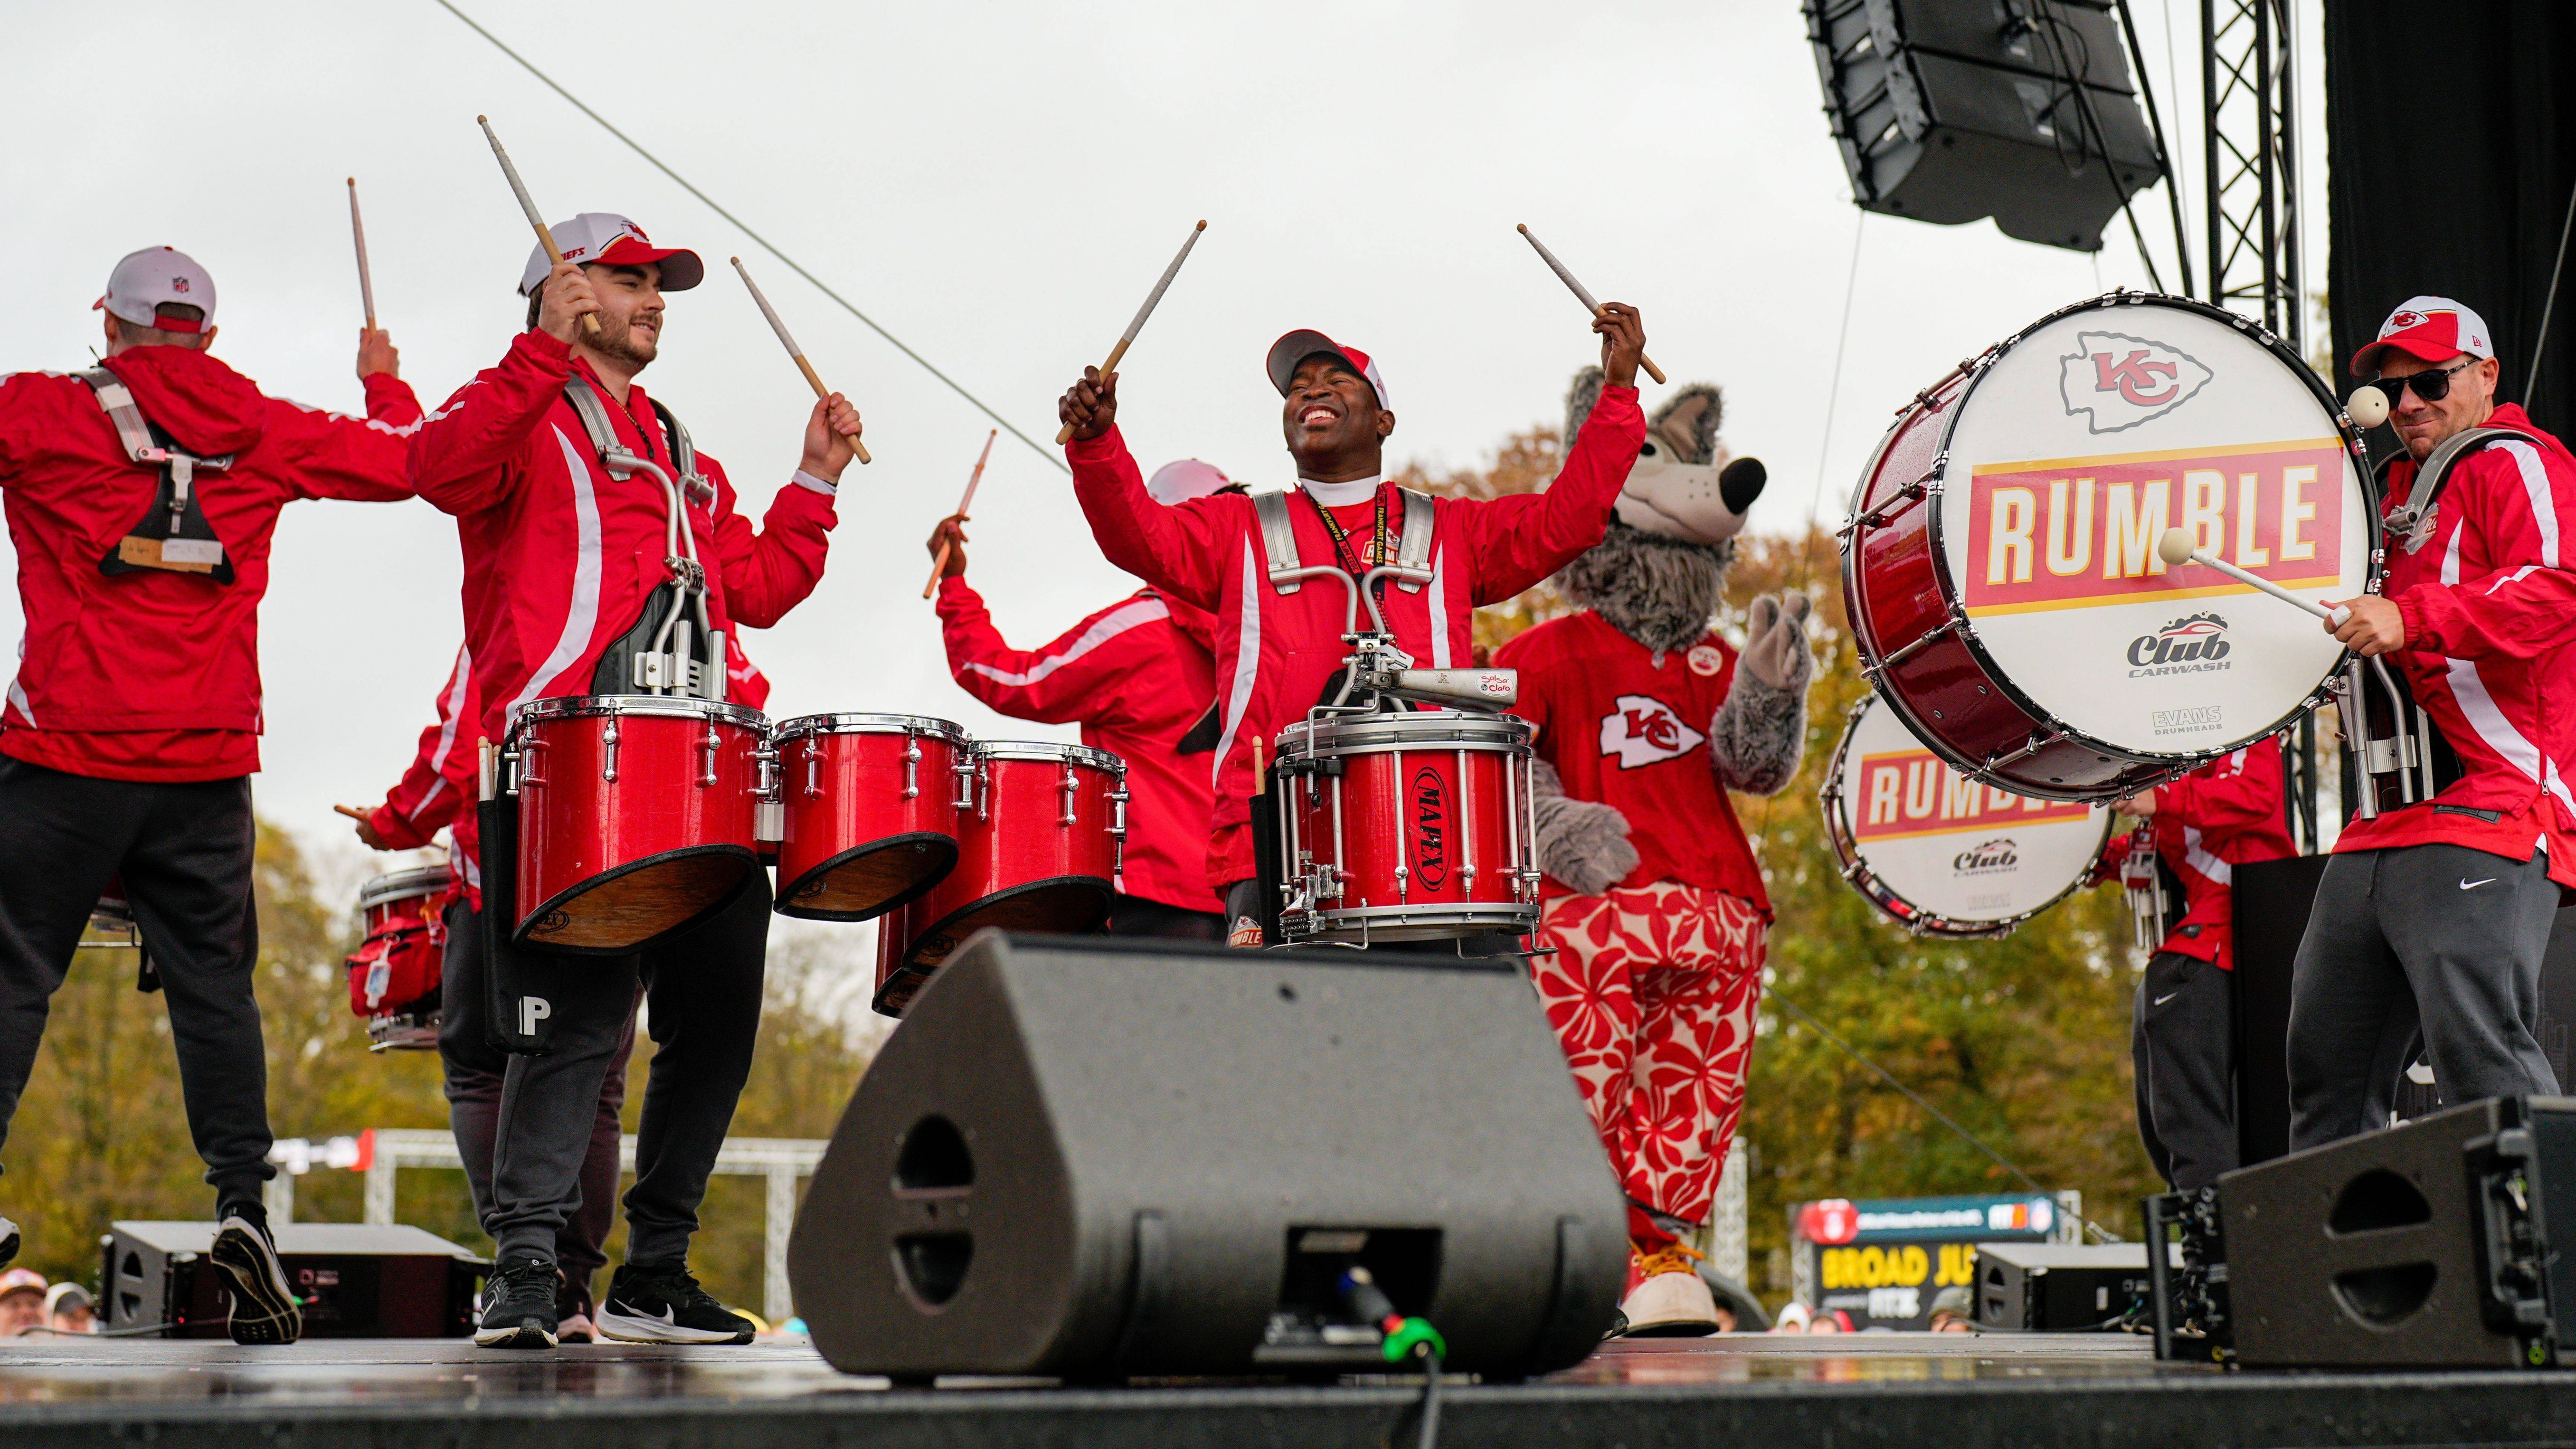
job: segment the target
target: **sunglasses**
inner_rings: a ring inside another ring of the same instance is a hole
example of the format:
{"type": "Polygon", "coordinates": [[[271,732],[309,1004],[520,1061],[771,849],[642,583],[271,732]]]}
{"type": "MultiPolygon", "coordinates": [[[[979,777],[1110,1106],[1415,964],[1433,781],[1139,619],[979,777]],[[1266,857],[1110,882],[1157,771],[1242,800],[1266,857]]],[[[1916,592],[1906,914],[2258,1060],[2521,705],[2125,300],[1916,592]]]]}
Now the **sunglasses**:
{"type": "Polygon", "coordinates": [[[2475,364],[2476,358],[2468,358],[2448,368],[2430,369],[2401,377],[2380,376],[2373,382],[2388,395],[2393,406],[2402,400],[2405,392],[2411,388],[2417,398],[2428,403],[2440,401],[2447,397],[2453,375],[2475,364]]]}

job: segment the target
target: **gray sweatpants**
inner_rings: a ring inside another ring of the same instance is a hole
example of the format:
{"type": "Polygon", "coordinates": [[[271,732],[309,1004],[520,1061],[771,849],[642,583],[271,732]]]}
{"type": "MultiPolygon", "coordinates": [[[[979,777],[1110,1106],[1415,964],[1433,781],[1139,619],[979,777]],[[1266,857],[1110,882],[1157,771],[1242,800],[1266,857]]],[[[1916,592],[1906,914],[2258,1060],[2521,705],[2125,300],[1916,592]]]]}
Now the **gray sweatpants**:
{"type": "Polygon", "coordinates": [[[2537,1041],[2541,967],[2559,899],[2542,852],[2523,863],[2457,845],[2430,844],[2335,855],[2325,869],[2294,966],[2288,1049],[2292,1150],[2318,1146],[2388,1125],[2397,1080],[2419,1028],[2446,1105],[2508,1095],[2556,1094],[2559,1084],[2537,1041]]]}

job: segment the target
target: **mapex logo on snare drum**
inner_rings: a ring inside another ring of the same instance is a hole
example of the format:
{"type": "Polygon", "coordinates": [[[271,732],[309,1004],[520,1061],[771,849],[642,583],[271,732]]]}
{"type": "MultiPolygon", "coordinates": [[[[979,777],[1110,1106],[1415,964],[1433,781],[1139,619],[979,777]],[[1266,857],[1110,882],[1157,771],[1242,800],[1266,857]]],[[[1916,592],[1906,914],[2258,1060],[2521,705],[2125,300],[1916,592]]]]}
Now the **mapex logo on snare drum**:
{"type": "Polygon", "coordinates": [[[2008,837],[1997,837],[1980,843],[1958,853],[1953,860],[1954,873],[1961,875],[1990,874],[2014,868],[2018,863],[2016,842],[2008,837]]]}
{"type": "Polygon", "coordinates": [[[2123,334],[2083,332],[2077,336],[2078,351],[2061,358],[2061,392],[2067,416],[2084,416],[2092,434],[2108,434],[2132,428],[2174,411],[2198,393],[2215,376],[2209,366],[2165,343],[2123,334]]]}
{"type": "Polygon", "coordinates": [[[1412,779],[1409,805],[1413,835],[1414,871],[1424,889],[1436,892],[1444,887],[1448,877],[1447,841],[1449,814],[1445,781],[1435,769],[1424,765],[1412,779]]]}
{"type": "Polygon", "coordinates": [[[2168,623],[2161,630],[2132,639],[2125,654],[2132,667],[2129,677],[2138,678],[2181,673],[2225,671],[2233,667],[2226,660],[2231,648],[2226,635],[2229,623],[2216,613],[2203,611],[2168,623]]]}

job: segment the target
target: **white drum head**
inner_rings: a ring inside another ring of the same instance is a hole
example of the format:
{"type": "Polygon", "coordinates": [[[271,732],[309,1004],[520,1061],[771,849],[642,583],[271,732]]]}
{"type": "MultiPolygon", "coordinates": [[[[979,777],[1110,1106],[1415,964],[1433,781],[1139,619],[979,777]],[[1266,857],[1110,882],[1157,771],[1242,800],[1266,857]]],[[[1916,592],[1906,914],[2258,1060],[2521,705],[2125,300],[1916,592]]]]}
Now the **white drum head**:
{"type": "Polygon", "coordinates": [[[2168,568],[2156,550],[2167,527],[2185,527],[2198,548],[2313,600],[2355,596],[2368,578],[2370,521],[2363,481],[2327,402],[2296,366],[2234,324],[2168,301],[2084,307],[2041,325],[2008,347],[1964,398],[1948,444],[1940,520],[1945,563],[1981,648],[2034,709],[2080,735],[2133,753],[2203,759],[2268,735],[2303,706],[2342,653],[2317,618],[2198,563],[2168,568]]]}
{"type": "Polygon", "coordinates": [[[2112,813],[2104,806],[2026,798],[1969,779],[1945,763],[1907,729],[1898,714],[1873,697],[1865,701],[1843,736],[1827,802],[1836,849],[1867,873],[1857,883],[1883,907],[1902,905],[1915,914],[1890,909],[1899,919],[1928,930],[1968,935],[2003,928],[2048,906],[2078,887],[2107,843],[2112,813]]]}

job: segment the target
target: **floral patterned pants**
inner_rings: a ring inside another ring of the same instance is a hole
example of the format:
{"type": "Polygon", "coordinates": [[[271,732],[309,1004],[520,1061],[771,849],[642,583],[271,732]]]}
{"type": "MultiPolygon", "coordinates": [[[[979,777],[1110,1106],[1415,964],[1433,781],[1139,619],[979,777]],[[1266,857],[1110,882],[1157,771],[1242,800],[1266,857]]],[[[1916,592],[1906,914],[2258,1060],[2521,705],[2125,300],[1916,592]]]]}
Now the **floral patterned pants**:
{"type": "Polygon", "coordinates": [[[1651,886],[1555,899],[1545,906],[1539,943],[1557,952],[1532,961],[1537,991],[1630,1205],[1630,1236],[1643,1252],[1661,1248],[1706,1220],[1740,1112],[1765,949],[1766,922],[1753,903],[1728,894],[1666,881],[1651,886]]]}

